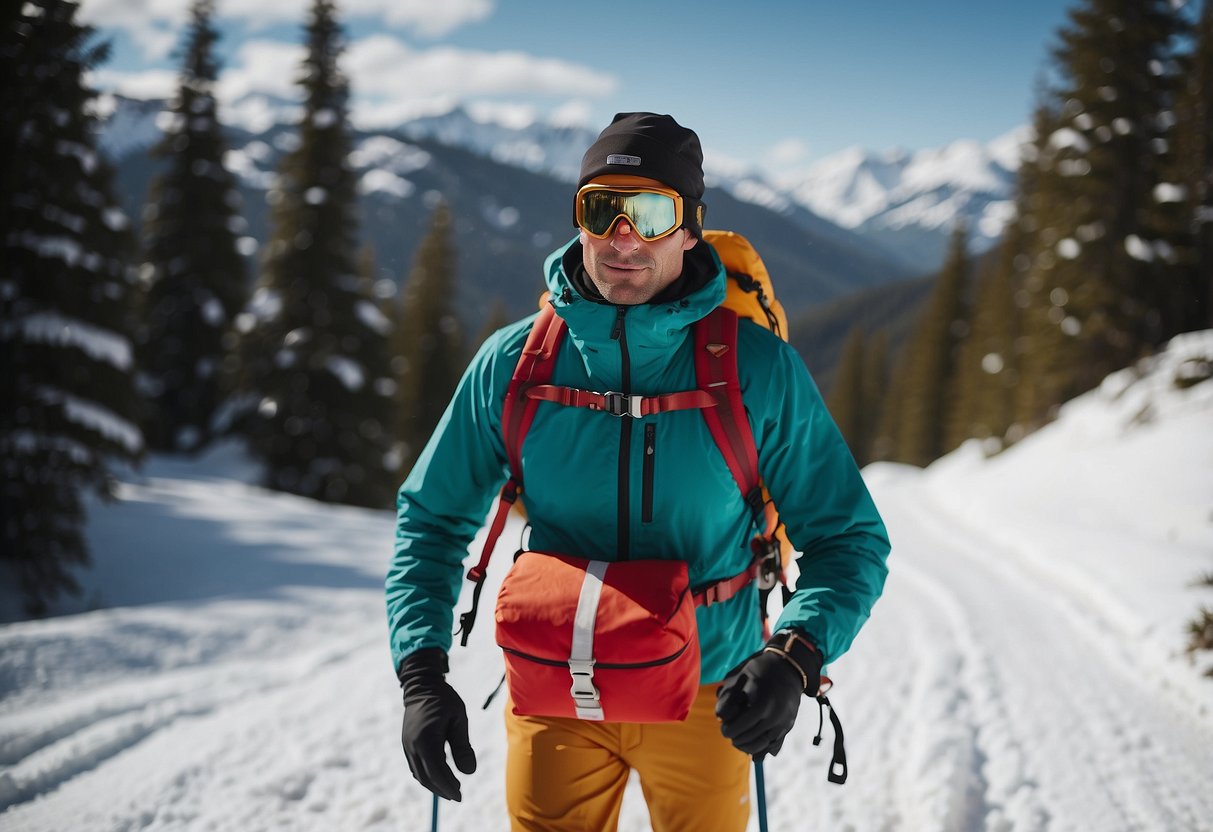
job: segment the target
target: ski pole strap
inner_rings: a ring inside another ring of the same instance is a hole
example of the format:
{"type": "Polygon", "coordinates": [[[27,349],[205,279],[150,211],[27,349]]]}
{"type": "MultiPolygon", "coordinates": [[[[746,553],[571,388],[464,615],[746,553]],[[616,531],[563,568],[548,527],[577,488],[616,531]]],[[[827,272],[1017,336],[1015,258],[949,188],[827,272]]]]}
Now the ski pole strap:
{"type": "Polygon", "coordinates": [[[837,784],[846,784],[848,772],[844,741],[844,735],[840,720],[826,695],[818,695],[816,699],[819,707],[819,725],[817,733],[813,740],[813,746],[821,745],[824,725],[824,711],[829,710],[829,717],[834,734],[834,742],[833,753],[828,774],[828,781],[837,784]]]}

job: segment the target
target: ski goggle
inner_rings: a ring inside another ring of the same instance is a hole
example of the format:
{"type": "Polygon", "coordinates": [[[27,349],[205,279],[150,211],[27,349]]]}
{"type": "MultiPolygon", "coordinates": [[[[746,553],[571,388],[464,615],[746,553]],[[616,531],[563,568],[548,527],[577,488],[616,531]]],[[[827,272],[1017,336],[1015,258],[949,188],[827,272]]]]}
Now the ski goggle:
{"type": "Polygon", "coordinates": [[[656,186],[633,187],[598,184],[587,184],[578,191],[575,200],[575,225],[596,239],[608,239],[620,219],[627,219],[636,235],[649,242],[661,239],[671,234],[683,225],[684,209],[684,198],[672,189],[656,186]]]}

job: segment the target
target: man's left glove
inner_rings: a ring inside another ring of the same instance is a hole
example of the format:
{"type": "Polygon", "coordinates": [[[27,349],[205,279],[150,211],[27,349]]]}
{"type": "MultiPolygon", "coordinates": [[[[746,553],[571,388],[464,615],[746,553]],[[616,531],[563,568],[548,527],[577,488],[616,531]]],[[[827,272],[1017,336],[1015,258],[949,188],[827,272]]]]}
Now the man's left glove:
{"type": "Polygon", "coordinates": [[[446,763],[446,744],[450,745],[452,758],[461,773],[470,774],[476,770],[476,758],[470,743],[466,708],[458,694],[445,680],[448,664],[446,653],[438,648],[422,648],[407,657],[400,666],[398,676],[402,686],[404,706],[402,745],[410,770],[417,781],[438,796],[455,801],[461,801],[460,783],[446,763]]]}
{"type": "Polygon", "coordinates": [[[716,716],[722,721],[721,732],[740,750],[760,760],[768,754],[775,756],[781,748],[786,735],[794,725],[802,694],[816,695],[820,682],[822,656],[804,636],[795,631],[787,630],[774,635],[762,650],[752,655],[727,675],[717,692],[716,716]]]}

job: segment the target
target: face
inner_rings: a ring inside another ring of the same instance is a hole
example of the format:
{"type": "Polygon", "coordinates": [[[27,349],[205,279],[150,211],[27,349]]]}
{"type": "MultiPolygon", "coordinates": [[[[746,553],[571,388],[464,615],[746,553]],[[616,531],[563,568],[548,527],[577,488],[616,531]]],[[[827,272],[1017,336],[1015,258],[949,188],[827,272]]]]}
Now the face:
{"type": "MultiPolygon", "coordinates": [[[[621,219],[608,239],[599,240],[581,231],[580,238],[587,275],[606,301],[616,305],[635,305],[648,302],[677,279],[682,273],[684,254],[697,244],[698,240],[687,228],[680,228],[671,234],[656,241],[647,242],[636,234],[626,219],[621,219]]],[[[660,184],[634,177],[626,177],[631,182],[625,182],[623,177],[602,177],[603,184],[660,184]]]]}

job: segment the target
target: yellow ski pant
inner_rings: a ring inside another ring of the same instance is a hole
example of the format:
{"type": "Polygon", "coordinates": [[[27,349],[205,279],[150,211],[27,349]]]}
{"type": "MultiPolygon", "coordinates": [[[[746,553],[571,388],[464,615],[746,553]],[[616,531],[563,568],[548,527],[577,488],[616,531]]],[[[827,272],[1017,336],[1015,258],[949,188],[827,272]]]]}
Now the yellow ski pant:
{"type": "Polygon", "coordinates": [[[507,703],[506,724],[508,743],[506,778],[507,803],[513,832],[613,832],[617,827],[622,800],[631,769],[637,771],[654,832],[744,832],[749,817],[749,758],[723,737],[714,711],[718,684],[702,685],[688,718],[682,723],[628,724],[514,715],[507,703]]]}

